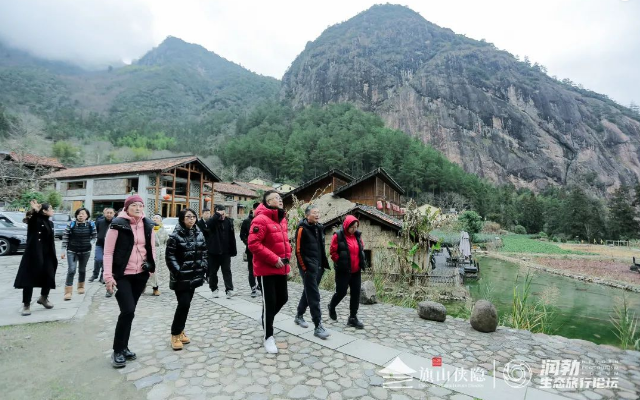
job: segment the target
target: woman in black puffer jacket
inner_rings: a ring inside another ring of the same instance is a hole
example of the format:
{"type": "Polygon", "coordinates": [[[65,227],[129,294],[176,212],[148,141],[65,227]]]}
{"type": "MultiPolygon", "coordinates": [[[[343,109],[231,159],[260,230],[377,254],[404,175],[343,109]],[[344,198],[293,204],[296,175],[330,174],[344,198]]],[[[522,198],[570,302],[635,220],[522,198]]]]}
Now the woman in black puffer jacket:
{"type": "Polygon", "coordinates": [[[190,306],[196,288],[202,286],[205,281],[205,272],[207,268],[207,246],[203,234],[196,225],[197,215],[194,210],[188,208],[180,211],[178,216],[179,222],[174,231],[168,238],[165,256],[167,266],[170,272],[170,279],[169,288],[175,291],[178,303],[171,328],[171,345],[174,350],[181,350],[184,344],[190,343],[190,339],[183,333],[190,306]]]}

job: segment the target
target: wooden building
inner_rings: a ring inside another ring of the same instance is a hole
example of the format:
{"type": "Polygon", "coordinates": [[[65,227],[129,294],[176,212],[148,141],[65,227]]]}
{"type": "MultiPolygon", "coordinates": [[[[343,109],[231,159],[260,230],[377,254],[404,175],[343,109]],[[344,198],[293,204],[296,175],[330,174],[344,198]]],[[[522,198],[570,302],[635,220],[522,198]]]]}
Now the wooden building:
{"type": "Polygon", "coordinates": [[[0,151],[0,205],[4,205],[19,197],[25,190],[33,190],[40,191],[45,189],[52,182],[42,177],[49,174],[67,168],[55,158],[52,158],[25,153],[12,152],[6,151],[0,151]]]}
{"type": "Polygon", "coordinates": [[[231,218],[243,217],[248,214],[247,205],[258,200],[258,193],[255,191],[242,186],[229,183],[215,183],[214,186],[215,191],[214,204],[220,204],[225,206],[226,212],[231,218]]]}
{"type": "Polygon", "coordinates": [[[64,208],[72,212],[83,206],[95,213],[100,213],[104,207],[112,207],[116,209],[123,207],[125,198],[134,193],[139,194],[145,201],[147,215],[158,213],[165,217],[176,217],[180,210],[189,207],[200,212],[205,205],[210,206],[214,196],[213,184],[221,180],[196,156],[187,156],[121,163],[89,166],[66,169],[42,177],[56,181],[56,188],[62,195],[64,208]]]}
{"type": "Polygon", "coordinates": [[[333,190],[334,195],[348,200],[354,203],[370,206],[389,215],[402,218],[403,212],[401,208],[401,196],[405,194],[404,189],[394,180],[389,175],[383,168],[380,167],[345,185],[333,190]]]}
{"type": "Polygon", "coordinates": [[[334,191],[353,181],[353,177],[337,169],[329,171],[310,180],[284,195],[283,200],[285,211],[291,208],[293,204],[293,196],[304,203],[308,202],[314,197],[319,197],[327,193],[336,192],[334,191]]]}

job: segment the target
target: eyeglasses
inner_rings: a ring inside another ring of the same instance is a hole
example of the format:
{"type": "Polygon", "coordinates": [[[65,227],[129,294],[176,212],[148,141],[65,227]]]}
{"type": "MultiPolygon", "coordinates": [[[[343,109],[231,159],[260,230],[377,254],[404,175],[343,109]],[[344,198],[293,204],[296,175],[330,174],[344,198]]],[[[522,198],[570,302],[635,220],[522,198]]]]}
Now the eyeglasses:
{"type": "Polygon", "coordinates": [[[186,214],[185,219],[194,219],[197,217],[193,215],[187,215],[186,214]]]}

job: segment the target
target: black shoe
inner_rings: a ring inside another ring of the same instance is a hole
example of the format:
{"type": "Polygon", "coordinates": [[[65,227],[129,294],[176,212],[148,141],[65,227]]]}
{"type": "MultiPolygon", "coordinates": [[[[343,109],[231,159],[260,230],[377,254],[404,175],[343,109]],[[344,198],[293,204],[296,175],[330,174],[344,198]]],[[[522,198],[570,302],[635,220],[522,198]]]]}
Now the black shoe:
{"type": "Polygon", "coordinates": [[[93,276],[89,278],[88,281],[90,283],[92,283],[96,279],[98,278],[93,276]]]}
{"type": "Polygon", "coordinates": [[[116,368],[122,368],[126,366],[126,358],[124,354],[124,352],[116,352],[114,351],[111,358],[111,362],[113,367],[116,368]]]}
{"type": "Polygon", "coordinates": [[[349,317],[347,324],[348,326],[353,327],[357,329],[362,329],[364,328],[364,324],[360,322],[357,318],[358,317],[349,317]]]}
{"type": "Polygon", "coordinates": [[[136,354],[132,352],[127,348],[123,351],[123,355],[125,356],[126,360],[134,360],[137,358],[136,354]]]}
{"type": "Polygon", "coordinates": [[[337,314],[335,308],[332,308],[330,304],[328,306],[329,316],[331,320],[337,321],[337,314]]]}

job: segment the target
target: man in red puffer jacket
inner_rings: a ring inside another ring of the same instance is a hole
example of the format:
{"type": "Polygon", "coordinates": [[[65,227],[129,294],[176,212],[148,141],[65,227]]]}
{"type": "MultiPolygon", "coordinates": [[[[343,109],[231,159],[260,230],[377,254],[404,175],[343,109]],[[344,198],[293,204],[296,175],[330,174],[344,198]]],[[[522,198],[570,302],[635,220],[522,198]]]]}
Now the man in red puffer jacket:
{"type": "Polygon", "coordinates": [[[249,250],[253,255],[253,264],[254,274],[259,280],[262,286],[263,308],[261,319],[265,331],[264,344],[266,352],[274,354],[278,352],[273,335],[273,322],[276,315],[288,300],[287,277],[290,271],[289,260],[292,252],[288,236],[288,227],[282,200],[278,192],[272,190],[264,193],[262,202],[255,211],[255,216],[251,223],[248,241],[249,250]]]}

